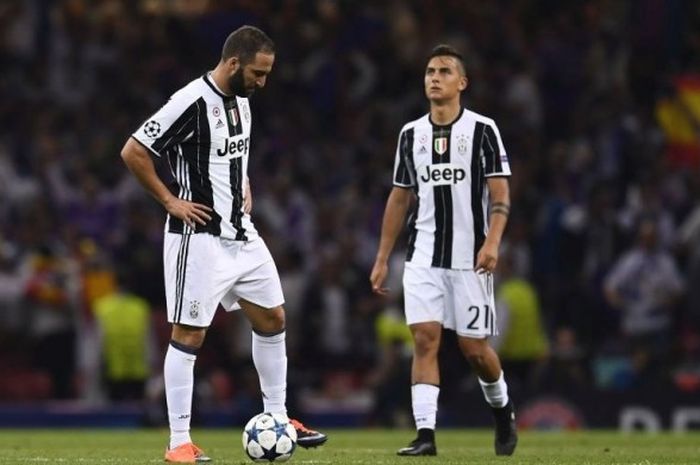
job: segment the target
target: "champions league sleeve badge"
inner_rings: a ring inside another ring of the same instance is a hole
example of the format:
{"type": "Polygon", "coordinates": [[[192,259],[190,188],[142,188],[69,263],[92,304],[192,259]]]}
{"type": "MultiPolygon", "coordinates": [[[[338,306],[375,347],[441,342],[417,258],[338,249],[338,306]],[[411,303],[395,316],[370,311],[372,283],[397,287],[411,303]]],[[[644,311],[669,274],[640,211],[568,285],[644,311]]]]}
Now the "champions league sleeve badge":
{"type": "Polygon", "coordinates": [[[145,123],[143,131],[149,138],[157,138],[161,131],[161,126],[159,122],[154,120],[152,120],[145,123]]]}

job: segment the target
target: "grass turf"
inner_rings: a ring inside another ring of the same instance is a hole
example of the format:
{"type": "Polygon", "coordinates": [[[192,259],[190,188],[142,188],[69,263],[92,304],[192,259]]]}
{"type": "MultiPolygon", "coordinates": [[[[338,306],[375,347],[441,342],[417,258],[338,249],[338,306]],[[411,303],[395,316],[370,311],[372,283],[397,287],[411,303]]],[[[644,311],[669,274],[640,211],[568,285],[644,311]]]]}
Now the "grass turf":
{"type": "MultiPolygon", "coordinates": [[[[373,465],[404,464],[455,464],[582,465],[606,464],[611,465],[700,465],[700,433],[674,434],[625,434],[607,431],[564,433],[546,432],[524,432],[520,434],[520,442],[514,457],[496,457],[493,452],[491,432],[482,430],[438,430],[438,456],[414,458],[396,457],[395,450],[413,439],[413,432],[406,430],[329,430],[329,443],[319,449],[297,449],[290,464],[369,464],[373,465]]],[[[81,464],[142,464],[163,463],[163,451],[167,435],[165,430],[0,430],[0,464],[76,463],[81,464]]],[[[240,442],[240,429],[194,430],[194,436],[199,445],[213,458],[215,464],[252,464],[244,454],[240,442]]]]}

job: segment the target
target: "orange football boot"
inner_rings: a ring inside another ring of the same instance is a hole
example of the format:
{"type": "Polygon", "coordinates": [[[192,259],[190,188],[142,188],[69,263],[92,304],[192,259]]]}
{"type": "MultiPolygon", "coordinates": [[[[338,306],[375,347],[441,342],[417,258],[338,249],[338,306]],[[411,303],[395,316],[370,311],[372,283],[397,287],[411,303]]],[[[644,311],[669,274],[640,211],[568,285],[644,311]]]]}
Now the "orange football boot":
{"type": "Polygon", "coordinates": [[[211,458],[205,455],[202,449],[201,449],[192,443],[185,443],[173,449],[166,450],[165,455],[165,461],[173,463],[195,463],[210,462],[211,458]]]}

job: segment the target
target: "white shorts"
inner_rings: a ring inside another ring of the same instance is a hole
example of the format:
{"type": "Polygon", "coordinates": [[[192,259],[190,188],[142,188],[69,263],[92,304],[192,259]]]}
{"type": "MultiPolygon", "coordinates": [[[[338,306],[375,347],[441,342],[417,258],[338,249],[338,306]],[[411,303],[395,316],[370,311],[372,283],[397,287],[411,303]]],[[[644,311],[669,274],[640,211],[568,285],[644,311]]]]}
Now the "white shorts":
{"type": "Polygon", "coordinates": [[[220,302],[226,311],[239,309],[238,300],[244,299],[264,308],[272,308],[282,305],[284,301],[279,275],[269,250],[261,237],[249,242],[228,240],[205,233],[186,235],[166,232],[164,243],[164,263],[166,298],[169,322],[201,327],[209,327],[220,302]]]}
{"type": "Polygon", "coordinates": [[[440,322],[444,328],[454,330],[460,336],[475,338],[482,338],[499,334],[496,325],[495,302],[493,291],[493,277],[491,273],[479,274],[472,270],[458,270],[417,266],[407,262],[404,270],[403,283],[406,321],[408,325],[425,322],[440,322]]]}

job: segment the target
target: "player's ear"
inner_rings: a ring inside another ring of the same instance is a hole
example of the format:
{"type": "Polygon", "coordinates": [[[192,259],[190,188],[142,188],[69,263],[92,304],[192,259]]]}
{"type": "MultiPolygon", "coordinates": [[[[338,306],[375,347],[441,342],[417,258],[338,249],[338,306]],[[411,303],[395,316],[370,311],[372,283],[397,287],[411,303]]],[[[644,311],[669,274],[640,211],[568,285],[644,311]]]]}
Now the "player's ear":
{"type": "Polygon", "coordinates": [[[234,57],[229,58],[226,64],[229,68],[232,73],[235,73],[240,67],[240,59],[236,56],[232,56],[234,57]]]}
{"type": "Polygon", "coordinates": [[[462,91],[463,91],[468,87],[469,81],[466,75],[465,75],[461,77],[459,86],[459,90],[462,91]]]}

